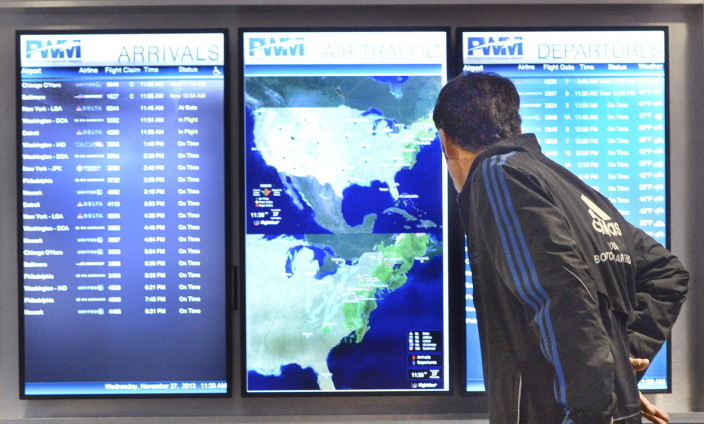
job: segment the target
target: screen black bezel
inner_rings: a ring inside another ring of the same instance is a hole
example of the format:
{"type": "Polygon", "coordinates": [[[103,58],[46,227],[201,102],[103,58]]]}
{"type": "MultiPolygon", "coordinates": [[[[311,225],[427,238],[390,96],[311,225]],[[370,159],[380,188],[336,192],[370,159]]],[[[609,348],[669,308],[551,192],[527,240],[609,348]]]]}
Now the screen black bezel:
{"type": "Polygon", "coordinates": [[[123,29],[114,30],[104,29],[47,30],[15,30],[15,78],[16,104],[15,108],[16,122],[16,152],[17,174],[16,181],[18,272],[19,386],[19,399],[116,399],[139,398],[227,398],[233,395],[233,367],[232,338],[234,302],[232,253],[233,249],[232,237],[231,174],[231,153],[230,142],[231,138],[230,111],[231,102],[229,32],[228,28],[195,28],[123,29]],[[225,242],[223,248],[226,261],[223,265],[223,273],[225,280],[224,316],[226,320],[224,327],[225,362],[224,366],[227,388],[225,393],[108,394],[68,394],[30,395],[26,394],[25,334],[23,309],[24,261],[23,248],[22,165],[22,91],[21,87],[22,77],[21,39],[23,35],[88,35],[99,34],[119,36],[125,34],[196,34],[198,33],[221,34],[223,39],[223,67],[225,75],[223,90],[223,150],[224,154],[222,159],[224,196],[223,203],[225,242]]]}
{"type": "MultiPolygon", "coordinates": [[[[449,355],[448,362],[450,370],[447,383],[448,389],[440,391],[386,390],[366,390],[304,391],[247,391],[246,329],[246,253],[245,249],[246,217],[240,221],[240,242],[241,250],[238,277],[240,284],[241,337],[240,341],[242,355],[241,366],[241,392],[243,397],[291,397],[295,396],[306,397],[355,396],[402,396],[435,395],[442,396],[451,395],[454,391],[456,376],[451,370],[457,368],[458,355],[454,355],[453,340],[458,327],[453,323],[452,316],[456,314],[454,310],[456,303],[451,300],[457,294],[453,276],[453,261],[448,258],[448,297],[447,304],[449,309],[448,324],[449,338],[446,355],[449,355]]],[[[243,208],[246,203],[245,174],[245,147],[244,74],[245,58],[244,33],[276,33],[313,32],[320,33],[333,32],[337,33],[344,32],[354,33],[367,32],[444,32],[446,47],[446,71],[448,75],[453,66],[451,52],[451,28],[432,26],[425,27],[409,26],[387,27],[283,27],[240,27],[238,33],[239,63],[238,69],[239,107],[240,164],[239,162],[241,187],[240,203],[243,208]]],[[[452,207],[447,207],[448,223],[450,230],[448,234],[448,252],[455,251],[452,234],[452,207]]]]}
{"type": "MultiPolygon", "coordinates": [[[[463,33],[468,32],[545,32],[589,32],[612,31],[622,32],[637,31],[663,32],[664,52],[665,117],[664,121],[665,127],[665,161],[666,165],[665,176],[665,199],[666,241],[665,245],[669,250],[671,246],[670,155],[670,120],[669,53],[669,27],[665,26],[587,26],[583,27],[575,26],[548,26],[542,27],[532,26],[528,27],[510,26],[498,27],[494,26],[490,27],[456,27],[455,32],[454,60],[455,66],[451,77],[457,76],[463,72],[463,33]]],[[[466,324],[462,326],[460,346],[461,344],[462,394],[469,396],[484,395],[487,391],[467,391],[467,370],[466,324]]],[[[672,393],[672,387],[671,336],[666,342],[667,381],[668,389],[649,389],[641,390],[645,393],[655,394],[660,393],[672,393]]],[[[466,303],[462,301],[462,311],[466,303]]]]}

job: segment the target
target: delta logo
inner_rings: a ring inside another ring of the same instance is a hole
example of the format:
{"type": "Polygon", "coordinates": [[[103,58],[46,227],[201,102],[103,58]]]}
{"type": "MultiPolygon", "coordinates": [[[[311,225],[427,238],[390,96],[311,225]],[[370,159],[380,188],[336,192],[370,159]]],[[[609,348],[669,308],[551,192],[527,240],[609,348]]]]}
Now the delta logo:
{"type": "Polygon", "coordinates": [[[581,200],[587,205],[589,214],[592,218],[592,227],[599,233],[608,236],[621,236],[622,232],[618,224],[612,220],[612,218],[582,193],[581,200]]]}
{"type": "Polygon", "coordinates": [[[498,36],[496,37],[468,37],[467,48],[467,56],[475,58],[519,58],[523,56],[523,37],[518,36],[514,37],[504,36],[498,36]]]}
{"type": "Polygon", "coordinates": [[[81,44],[80,40],[27,40],[25,46],[25,55],[26,59],[43,60],[55,60],[59,61],[70,60],[77,60],[81,59],[81,44]]]}
{"type": "Polygon", "coordinates": [[[299,37],[295,38],[291,37],[281,37],[277,38],[271,37],[254,37],[249,38],[248,53],[250,57],[282,57],[304,56],[304,39],[299,37]]]}

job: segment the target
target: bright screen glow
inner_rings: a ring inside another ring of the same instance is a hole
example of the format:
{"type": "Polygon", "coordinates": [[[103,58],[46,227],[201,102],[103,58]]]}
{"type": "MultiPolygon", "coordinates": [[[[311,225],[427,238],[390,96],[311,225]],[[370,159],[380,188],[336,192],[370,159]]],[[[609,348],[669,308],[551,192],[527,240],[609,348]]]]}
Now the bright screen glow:
{"type": "Polygon", "coordinates": [[[446,174],[440,145],[431,117],[435,99],[446,78],[446,31],[306,32],[274,32],[242,31],[244,124],[245,286],[245,393],[292,393],[404,391],[446,391],[449,387],[446,228],[446,174]]]}
{"type": "Polygon", "coordinates": [[[20,189],[21,193],[20,272],[22,397],[53,396],[223,395],[229,393],[229,347],[225,249],[225,33],[82,33],[30,33],[18,35],[20,189]]]}
{"type": "MultiPolygon", "coordinates": [[[[628,220],[667,246],[666,63],[666,32],[661,29],[639,29],[635,30],[608,30],[573,31],[553,30],[527,31],[460,31],[463,71],[492,71],[509,78],[515,83],[520,94],[523,131],[536,134],[546,155],[566,167],[610,199],[628,220]]],[[[466,266],[466,391],[484,391],[476,318],[473,306],[471,270],[466,266]]],[[[668,350],[666,345],[651,364],[639,386],[641,390],[666,390],[670,388],[668,350]]]]}

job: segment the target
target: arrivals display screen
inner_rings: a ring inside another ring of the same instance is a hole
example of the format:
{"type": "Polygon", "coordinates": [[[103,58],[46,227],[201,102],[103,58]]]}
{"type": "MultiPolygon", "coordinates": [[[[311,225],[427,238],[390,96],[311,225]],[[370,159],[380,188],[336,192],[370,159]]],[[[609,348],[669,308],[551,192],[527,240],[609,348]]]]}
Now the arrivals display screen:
{"type": "Polygon", "coordinates": [[[226,277],[225,106],[226,102],[226,32],[218,31],[165,33],[19,33],[17,37],[18,130],[20,279],[21,397],[73,396],[228,395],[230,391],[228,291],[226,277]]]}
{"type": "MultiPolygon", "coordinates": [[[[582,30],[458,30],[462,70],[471,72],[482,71],[496,72],[513,80],[521,96],[521,112],[524,132],[536,134],[546,155],[566,167],[610,199],[630,222],[648,233],[664,245],[668,244],[667,161],[667,31],[661,27],[616,30],[604,29],[582,30]]],[[[466,391],[484,391],[475,312],[473,307],[471,271],[466,266],[466,391]]],[[[665,391],[670,389],[668,348],[664,347],[651,364],[640,384],[642,390],[665,391]]]]}
{"type": "Polygon", "coordinates": [[[435,99],[446,78],[447,30],[308,31],[288,32],[245,30],[241,31],[243,118],[245,313],[245,393],[400,392],[441,391],[449,390],[446,175],[441,148],[431,117],[435,99]]]}

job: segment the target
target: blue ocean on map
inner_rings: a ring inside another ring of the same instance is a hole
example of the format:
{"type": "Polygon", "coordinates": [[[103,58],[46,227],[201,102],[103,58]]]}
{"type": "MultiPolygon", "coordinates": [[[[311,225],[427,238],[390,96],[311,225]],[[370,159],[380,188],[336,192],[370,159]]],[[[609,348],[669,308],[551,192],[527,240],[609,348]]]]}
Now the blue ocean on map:
{"type": "MultiPolygon", "coordinates": [[[[396,204],[388,191],[382,191],[381,188],[388,190],[388,185],[379,181],[374,181],[368,186],[351,185],[343,191],[342,215],[348,225],[355,226],[362,224],[365,216],[374,213],[377,217],[373,233],[393,233],[403,231],[436,232],[441,231],[442,215],[442,197],[441,162],[442,158],[439,140],[435,139],[430,145],[423,146],[417,155],[415,165],[410,169],[404,169],[398,172],[395,179],[402,194],[416,194],[418,198],[408,199],[399,199],[396,204]],[[412,219],[393,211],[392,206],[405,211],[412,219]],[[436,228],[427,228],[423,226],[428,220],[436,224],[436,228]]],[[[383,113],[374,107],[362,113],[362,116],[380,116],[376,123],[382,123],[396,129],[396,121],[383,118],[383,113]]]]}
{"type": "MultiPolygon", "coordinates": [[[[427,311],[443,311],[443,288],[438,276],[442,274],[442,256],[437,256],[424,264],[416,264],[408,275],[408,280],[400,289],[380,295],[377,308],[370,315],[369,323],[370,329],[360,343],[344,341],[330,351],[328,358],[328,366],[333,375],[333,381],[337,390],[410,389],[412,382],[408,378],[408,332],[423,330],[443,330],[442,314],[428,314],[427,311]]],[[[253,390],[318,390],[315,373],[311,368],[302,368],[297,364],[289,364],[283,367],[279,376],[263,376],[252,371],[248,372],[248,389],[253,390]]],[[[446,352],[429,352],[435,354],[446,354],[446,352]]],[[[442,388],[442,381],[432,380],[439,383],[442,388]]]]}
{"type": "Polygon", "coordinates": [[[372,214],[379,216],[383,214],[384,210],[394,205],[393,199],[389,192],[380,190],[382,187],[388,189],[388,185],[375,180],[370,186],[366,186],[352,185],[343,190],[342,215],[348,225],[353,226],[357,226],[362,224],[365,216],[372,214]]]}
{"type": "Polygon", "coordinates": [[[280,376],[265,376],[249,370],[247,377],[248,390],[288,391],[293,390],[319,390],[316,374],[311,367],[303,369],[299,364],[290,364],[282,367],[280,376]]]}
{"type": "Polygon", "coordinates": [[[442,195],[443,191],[441,175],[441,166],[442,156],[440,144],[437,140],[429,145],[424,146],[417,155],[417,161],[411,169],[403,169],[396,174],[395,180],[401,193],[416,194],[418,198],[408,199],[399,199],[395,206],[418,220],[409,220],[404,216],[395,212],[381,213],[380,207],[362,197],[355,197],[356,193],[344,193],[343,205],[350,203],[358,206],[357,216],[362,215],[365,209],[378,214],[374,229],[374,233],[416,232],[441,232],[442,222],[442,195]],[[435,228],[425,228],[423,223],[429,221],[435,224],[435,228]]]}
{"type": "Polygon", "coordinates": [[[370,329],[361,343],[342,343],[333,349],[328,356],[328,366],[333,375],[334,385],[339,389],[411,389],[411,382],[408,378],[408,335],[408,331],[431,330],[442,330],[443,288],[438,276],[442,276],[442,256],[437,256],[424,264],[416,264],[408,276],[408,281],[400,288],[385,295],[378,303],[378,308],[371,313],[369,323],[370,329]],[[426,311],[439,311],[432,314],[426,311]]]}

